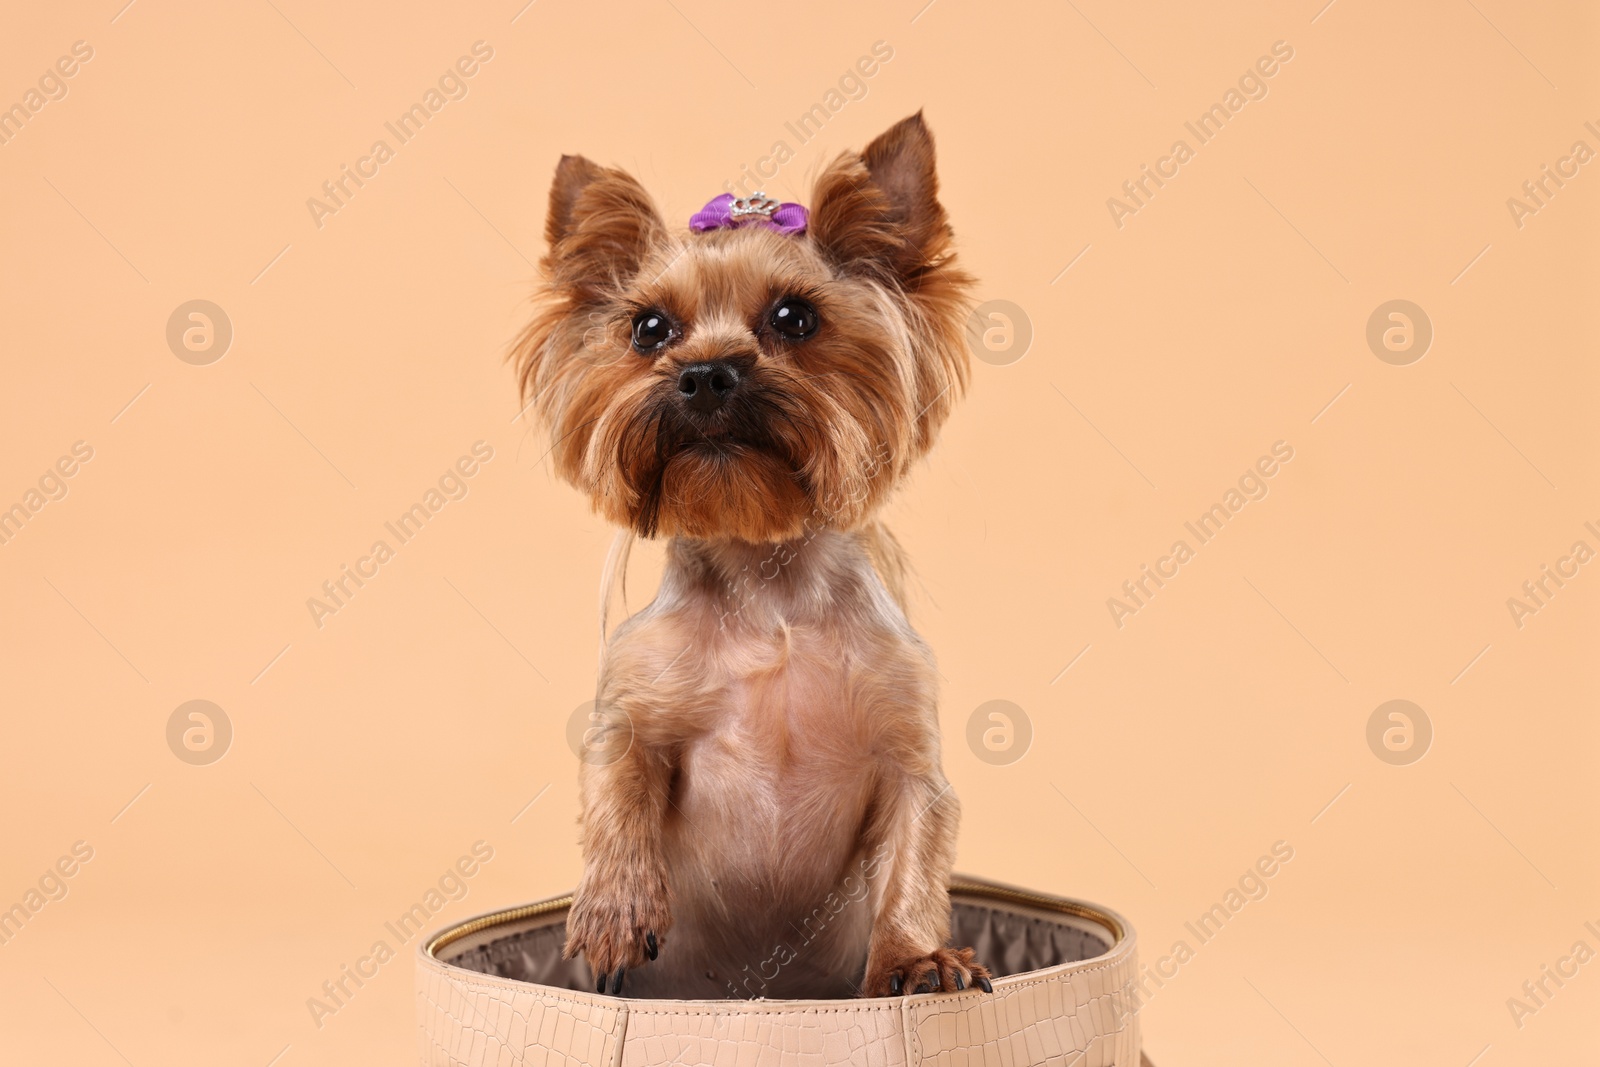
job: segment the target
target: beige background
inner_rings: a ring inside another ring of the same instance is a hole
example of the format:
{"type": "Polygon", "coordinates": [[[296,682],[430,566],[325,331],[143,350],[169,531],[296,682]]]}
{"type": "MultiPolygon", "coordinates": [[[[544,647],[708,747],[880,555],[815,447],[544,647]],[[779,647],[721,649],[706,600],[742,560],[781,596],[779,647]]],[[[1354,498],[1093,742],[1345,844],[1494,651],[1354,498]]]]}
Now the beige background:
{"type": "Polygon", "coordinates": [[[1023,308],[1035,337],[1020,362],[977,365],[971,395],[890,515],[920,570],[915,618],[942,658],[947,769],[964,803],[963,870],[1107,903],[1132,918],[1153,963],[1279,839],[1295,856],[1144,1008],[1148,1051],[1168,1064],[1575,1064],[1600,1057],[1600,963],[1592,961],[1518,1028],[1505,1002],[1600,925],[1593,651],[1600,583],[1592,563],[1518,628],[1505,602],[1600,522],[1594,453],[1597,167],[1590,162],[1519,229],[1505,201],[1600,126],[1594,11],[1585,5],[1305,3],[996,5],[947,0],[845,5],[478,3],[377,12],[290,1],[107,3],[11,6],[0,42],[0,102],[17,101],[79,39],[95,54],[0,152],[0,506],[15,503],[79,440],[95,454],[0,552],[5,773],[0,907],[19,900],[79,840],[95,854],[0,952],[0,1061],[96,1065],[412,1063],[410,957],[391,961],[319,1029],[306,1004],[480,839],[495,853],[435,922],[564,890],[576,882],[574,761],[562,729],[593,683],[597,577],[611,535],[552,474],[517,408],[504,346],[524,319],[552,165],[563,150],[631,168],[680,220],[784,138],[798,152],[766,189],[797,199],[823,160],[922,107],[939,139],[946,202],[983,295],[1023,308]],[[305,604],[480,439],[495,459],[320,630],[305,604]],[[1280,439],[1295,458],[1124,627],[1105,604],[1280,439]],[[1105,204],[1280,39],[1295,57],[1120,230],[1105,204]],[[480,39],[494,59],[319,230],[305,204],[480,39]],[[179,361],[164,340],[169,315],[193,298],[220,304],[235,330],[225,358],[204,367],[179,361]],[[1382,363],[1364,341],[1368,315],[1392,298],[1425,308],[1436,337],[1420,362],[1382,363]],[[1391,698],[1419,704],[1435,731],[1425,759],[1395,767],[1367,747],[1367,718],[1391,698]],[[190,766],[167,748],[167,718],[193,698],[222,706],[235,734],[220,762],[190,766]],[[1032,748],[1009,766],[981,761],[964,740],[974,708],[1013,700],[1032,722],[1032,748]],[[894,54],[808,145],[784,130],[879,40],[894,54]]]}

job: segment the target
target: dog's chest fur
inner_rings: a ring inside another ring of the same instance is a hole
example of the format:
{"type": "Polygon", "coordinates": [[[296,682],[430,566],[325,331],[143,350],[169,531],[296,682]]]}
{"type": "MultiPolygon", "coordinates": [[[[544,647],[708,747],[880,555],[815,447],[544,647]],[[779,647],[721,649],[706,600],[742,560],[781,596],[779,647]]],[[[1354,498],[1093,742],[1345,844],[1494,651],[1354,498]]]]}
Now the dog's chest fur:
{"type": "Polygon", "coordinates": [[[676,996],[847,996],[862,972],[870,923],[866,875],[870,861],[860,846],[886,726],[927,706],[933,671],[925,649],[879,580],[858,540],[847,534],[825,533],[786,549],[675,543],[658,599],[618,631],[609,658],[633,660],[627,676],[660,677],[641,701],[629,701],[636,743],[665,746],[677,754],[663,836],[674,914],[670,953],[636,977],[676,996]]]}

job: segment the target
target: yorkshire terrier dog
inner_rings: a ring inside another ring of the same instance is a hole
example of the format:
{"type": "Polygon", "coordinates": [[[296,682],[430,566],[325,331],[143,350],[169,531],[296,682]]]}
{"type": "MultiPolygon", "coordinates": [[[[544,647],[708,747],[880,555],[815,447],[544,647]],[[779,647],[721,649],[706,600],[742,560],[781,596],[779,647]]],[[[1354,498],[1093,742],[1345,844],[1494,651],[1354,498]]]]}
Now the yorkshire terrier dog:
{"type": "Polygon", "coordinates": [[[639,536],[668,538],[666,568],[656,599],[618,627],[604,649],[595,709],[607,759],[586,759],[581,770],[583,873],[567,923],[566,958],[586,957],[600,992],[672,998],[880,996],[993,988],[969,948],[947,947],[959,806],[941,770],[935,667],[929,648],[907,622],[901,550],[874,516],[914,463],[928,451],[968,376],[965,327],[971,278],[954,266],[951,231],[938,197],[933,140],[919,112],[829,165],[817,180],[810,208],[765,197],[718,196],[682,230],[667,225],[633,177],[573,155],[560,159],[550,196],[539,312],[513,349],[524,397],[551,434],[553,467],[608,519],[639,536]]]}

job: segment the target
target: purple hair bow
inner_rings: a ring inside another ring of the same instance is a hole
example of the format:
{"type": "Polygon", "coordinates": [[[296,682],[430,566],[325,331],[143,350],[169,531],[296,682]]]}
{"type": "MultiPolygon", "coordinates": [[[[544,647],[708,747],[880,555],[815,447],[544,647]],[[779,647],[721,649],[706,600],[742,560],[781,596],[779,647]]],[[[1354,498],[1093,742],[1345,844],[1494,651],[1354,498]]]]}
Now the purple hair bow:
{"type": "Polygon", "coordinates": [[[809,214],[807,208],[797,203],[775,201],[758,191],[749,197],[737,198],[732,193],[725,193],[711,200],[689,220],[690,229],[698,233],[714,229],[732,229],[748,224],[757,224],[785,235],[797,235],[806,232],[809,214]]]}

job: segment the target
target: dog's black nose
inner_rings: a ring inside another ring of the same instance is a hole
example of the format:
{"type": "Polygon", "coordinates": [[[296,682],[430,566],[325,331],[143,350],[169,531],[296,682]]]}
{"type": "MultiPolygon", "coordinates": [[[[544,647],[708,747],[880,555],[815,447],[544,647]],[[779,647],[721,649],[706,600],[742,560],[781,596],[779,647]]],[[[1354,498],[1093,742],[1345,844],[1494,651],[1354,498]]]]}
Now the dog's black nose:
{"type": "Polygon", "coordinates": [[[678,382],[678,389],[683,402],[694,411],[704,414],[710,414],[721,408],[738,387],[740,379],[740,373],[731,361],[717,360],[691,364],[682,369],[678,382]]]}

